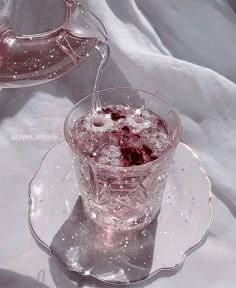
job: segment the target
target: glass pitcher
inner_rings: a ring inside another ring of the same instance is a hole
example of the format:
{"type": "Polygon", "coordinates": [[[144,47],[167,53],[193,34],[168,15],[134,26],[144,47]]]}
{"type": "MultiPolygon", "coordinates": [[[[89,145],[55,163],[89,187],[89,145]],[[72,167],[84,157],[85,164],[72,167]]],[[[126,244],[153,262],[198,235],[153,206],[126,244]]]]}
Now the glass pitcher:
{"type": "Polygon", "coordinates": [[[13,31],[12,24],[15,10],[14,8],[16,0],[0,0],[0,88],[13,88],[37,85],[56,79],[65,74],[80,63],[89,56],[91,51],[107,41],[107,36],[105,28],[99,19],[92,13],[75,0],[64,0],[66,8],[66,12],[64,24],[58,28],[45,33],[29,35],[21,35],[13,31]]]}

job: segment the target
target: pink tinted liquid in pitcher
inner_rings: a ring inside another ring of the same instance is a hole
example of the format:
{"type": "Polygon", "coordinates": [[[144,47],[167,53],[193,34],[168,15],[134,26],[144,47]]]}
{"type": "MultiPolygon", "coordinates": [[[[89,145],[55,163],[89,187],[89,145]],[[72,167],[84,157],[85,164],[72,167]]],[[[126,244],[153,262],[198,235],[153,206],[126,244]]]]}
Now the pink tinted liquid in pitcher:
{"type": "Polygon", "coordinates": [[[32,39],[30,36],[18,37],[12,32],[5,32],[6,34],[3,42],[0,43],[0,88],[6,88],[22,87],[41,84],[58,78],[65,74],[85,59],[94,48],[98,40],[94,38],[81,38],[72,35],[62,27],[55,32],[48,34],[41,34],[33,40],[34,45],[32,45],[32,39]]]}
{"type": "Polygon", "coordinates": [[[0,15],[0,88],[14,88],[41,84],[58,78],[65,74],[78,65],[82,60],[86,59],[95,48],[101,46],[100,42],[105,42],[106,34],[105,28],[93,14],[75,1],[65,1],[66,11],[65,23],[60,27],[54,30],[40,34],[28,35],[19,35],[12,30],[11,19],[8,19],[8,13],[12,12],[11,9],[7,12],[6,16],[0,15]]]}

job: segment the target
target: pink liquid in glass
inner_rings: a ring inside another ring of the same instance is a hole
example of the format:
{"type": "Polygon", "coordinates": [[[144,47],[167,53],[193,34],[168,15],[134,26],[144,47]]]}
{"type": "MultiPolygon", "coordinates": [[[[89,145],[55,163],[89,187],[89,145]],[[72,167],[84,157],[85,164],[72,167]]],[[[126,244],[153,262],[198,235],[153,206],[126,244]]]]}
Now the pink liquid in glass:
{"type": "Polygon", "coordinates": [[[115,105],[103,107],[94,113],[89,113],[76,120],[71,130],[71,137],[70,141],[73,146],[73,151],[80,157],[76,157],[76,168],[86,210],[95,221],[100,225],[110,229],[124,231],[130,230],[149,223],[159,211],[161,206],[162,196],[166,182],[169,161],[166,158],[166,163],[160,167],[156,164],[156,160],[165,155],[171,144],[171,140],[168,136],[168,128],[166,122],[156,114],[143,108],[138,109],[128,106],[115,105]]]}

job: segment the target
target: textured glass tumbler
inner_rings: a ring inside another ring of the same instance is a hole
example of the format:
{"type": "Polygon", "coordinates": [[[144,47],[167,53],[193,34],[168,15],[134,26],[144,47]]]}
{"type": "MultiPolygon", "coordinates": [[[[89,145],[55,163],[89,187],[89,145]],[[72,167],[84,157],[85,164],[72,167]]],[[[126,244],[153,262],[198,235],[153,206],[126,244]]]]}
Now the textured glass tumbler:
{"type": "Polygon", "coordinates": [[[74,165],[78,179],[81,195],[84,207],[90,217],[96,222],[98,226],[115,231],[131,231],[141,229],[151,222],[160,212],[163,195],[167,180],[169,171],[175,151],[180,139],[181,127],[179,116],[173,107],[156,95],[140,90],[125,88],[113,88],[100,91],[99,94],[102,106],[113,105],[129,105],[138,109],[144,106],[148,110],[157,114],[166,122],[170,143],[161,157],[151,162],[139,166],[125,167],[115,167],[93,162],[92,160],[85,160],[74,147],[72,139],[72,129],[76,120],[83,116],[91,111],[92,99],[92,95],[87,96],[74,106],[74,107],[69,113],[65,121],[64,128],[65,138],[72,152],[74,165]]]}

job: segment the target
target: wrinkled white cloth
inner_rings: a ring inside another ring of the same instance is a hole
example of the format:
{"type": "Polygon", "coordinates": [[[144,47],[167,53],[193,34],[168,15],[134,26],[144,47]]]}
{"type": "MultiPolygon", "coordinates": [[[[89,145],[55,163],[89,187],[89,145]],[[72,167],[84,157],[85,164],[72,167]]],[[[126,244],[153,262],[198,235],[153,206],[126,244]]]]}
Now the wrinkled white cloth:
{"type": "MultiPolygon", "coordinates": [[[[228,288],[235,287],[236,279],[236,159],[236,14],[236,1],[218,0],[85,0],[80,2],[89,7],[104,23],[107,29],[111,46],[111,58],[104,73],[100,88],[120,86],[129,86],[157,93],[174,104],[180,113],[183,126],[182,141],[194,149],[199,157],[212,182],[213,200],[213,219],[209,235],[204,245],[189,256],[178,273],[155,278],[136,287],[156,287],[228,288]]],[[[1,152],[0,165],[1,189],[0,216],[0,287],[45,287],[30,281],[26,276],[42,282],[48,287],[77,287],[74,283],[67,280],[36,245],[29,231],[27,221],[28,184],[46,151],[55,144],[54,141],[12,141],[11,136],[17,134],[52,134],[57,136],[58,140],[63,139],[62,127],[64,118],[75,101],[91,92],[94,75],[93,63],[89,62],[63,78],[48,84],[32,88],[7,91],[0,91],[0,124],[1,128],[0,141],[1,152]],[[6,276],[1,268],[8,271],[6,276]],[[1,284],[6,277],[8,281],[1,284]]],[[[17,27],[23,30],[46,29],[50,22],[56,20],[62,6],[60,1],[22,1],[17,1],[19,14],[17,18],[17,27]],[[19,16],[23,9],[28,9],[24,19],[19,16]]],[[[82,281],[79,287],[106,287],[103,283],[82,281]]]]}

